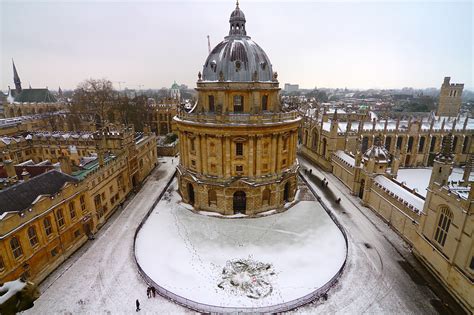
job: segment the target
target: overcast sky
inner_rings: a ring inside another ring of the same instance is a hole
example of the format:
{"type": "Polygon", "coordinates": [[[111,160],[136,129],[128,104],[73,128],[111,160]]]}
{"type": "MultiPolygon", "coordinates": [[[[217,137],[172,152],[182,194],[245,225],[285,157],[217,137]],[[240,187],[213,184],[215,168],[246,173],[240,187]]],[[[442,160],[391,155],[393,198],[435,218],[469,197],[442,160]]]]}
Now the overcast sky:
{"type": "MultiPolygon", "coordinates": [[[[326,87],[369,88],[440,87],[444,76],[452,76],[452,82],[464,83],[467,88],[473,89],[473,1],[451,2],[422,2],[298,1],[260,1],[240,0],[240,6],[247,18],[246,28],[248,33],[266,52],[279,76],[281,87],[285,83],[298,83],[303,88],[326,87]]],[[[123,81],[122,87],[137,88],[141,85],[145,88],[170,87],[174,80],[193,87],[208,53],[206,36],[210,35],[212,48],[226,36],[229,28],[228,19],[235,6],[235,1],[64,1],[18,1],[0,0],[0,16],[1,90],[13,85],[11,58],[15,61],[23,86],[71,89],[86,78],[106,78],[114,82],[123,81]]]]}

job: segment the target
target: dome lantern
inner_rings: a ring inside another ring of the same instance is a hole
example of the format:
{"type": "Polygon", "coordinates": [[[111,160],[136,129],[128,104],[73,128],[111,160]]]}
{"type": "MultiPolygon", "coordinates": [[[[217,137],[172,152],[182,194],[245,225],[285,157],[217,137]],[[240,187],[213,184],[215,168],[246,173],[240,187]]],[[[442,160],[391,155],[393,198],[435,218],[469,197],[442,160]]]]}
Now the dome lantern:
{"type": "Polygon", "coordinates": [[[229,36],[235,35],[246,36],[246,34],[245,25],[246,21],[244,13],[240,9],[238,0],[237,0],[235,9],[231,14],[229,21],[230,25],[229,36]]]}

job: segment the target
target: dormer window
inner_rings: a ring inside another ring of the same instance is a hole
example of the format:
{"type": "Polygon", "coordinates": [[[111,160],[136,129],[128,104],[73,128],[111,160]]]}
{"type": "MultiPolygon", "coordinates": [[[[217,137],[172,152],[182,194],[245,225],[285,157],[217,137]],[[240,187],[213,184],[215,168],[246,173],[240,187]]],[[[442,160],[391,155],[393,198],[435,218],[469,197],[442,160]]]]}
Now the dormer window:
{"type": "Polygon", "coordinates": [[[241,66],[241,63],[238,59],[235,63],[236,71],[238,72],[240,70],[241,66]]]}

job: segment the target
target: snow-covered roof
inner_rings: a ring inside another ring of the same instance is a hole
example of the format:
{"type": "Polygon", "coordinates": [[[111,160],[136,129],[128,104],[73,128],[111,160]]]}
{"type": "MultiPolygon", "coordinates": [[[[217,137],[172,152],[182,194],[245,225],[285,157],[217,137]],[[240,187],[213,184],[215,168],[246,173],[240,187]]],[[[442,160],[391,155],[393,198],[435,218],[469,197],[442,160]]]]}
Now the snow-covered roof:
{"type": "Polygon", "coordinates": [[[341,150],[337,150],[339,151],[334,152],[334,155],[339,158],[342,162],[346,163],[347,165],[351,167],[355,167],[355,159],[351,156],[345,152],[341,150]]]}
{"type": "MultiPolygon", "coordinates": [[[[399,169],[397,175],[397,179],[401,182],[406,184],[406,186],[412,189],[416,189],[418,194],[423,195],[421,196],[426,197],[427,193],[427,187],[428,187],[432,171],[431,167],[426,168],[409,168],[399,169]]],[[[462,181],[464,170],[463,168],[455,167],[452,172],[448,180],[451,184],[449,186],[450,190],[455,191],[459,191],[462,195],[463,188],[456,189],[456,187],[464,187],[459,185],[456,183],[462,181]]],[[[472,182],[474,181],[474,172],[471,172],[469,180],[472,182]]]]}
{"type": "Polygon", "coordinates": [[[406,188],[405,188],[398,183],[390,179],[383,175],[379,175],[374,178],[374,183],[381,188],[386,191],[394,198],[398,200],[404,204],[409,208],[419,214],[423,211],[423,208],[425,200],[411,192],[406,188]]]}

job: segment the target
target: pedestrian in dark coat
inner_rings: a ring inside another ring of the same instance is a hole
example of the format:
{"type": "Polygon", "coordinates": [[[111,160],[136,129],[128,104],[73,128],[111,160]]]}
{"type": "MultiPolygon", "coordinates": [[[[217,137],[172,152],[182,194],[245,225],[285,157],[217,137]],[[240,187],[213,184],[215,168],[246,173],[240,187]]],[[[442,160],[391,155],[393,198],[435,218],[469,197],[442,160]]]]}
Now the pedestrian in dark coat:
{"type": "Polygon", "coordinates": [[[151,287],[152,293],[154,298],[156,295],[156,288],[155,287],[151,287]]]}
{"type": "Polygon", "coordinates": [[[138,299],[136,299],[136,312],[140,311],[140,303],[138,299]]]}

